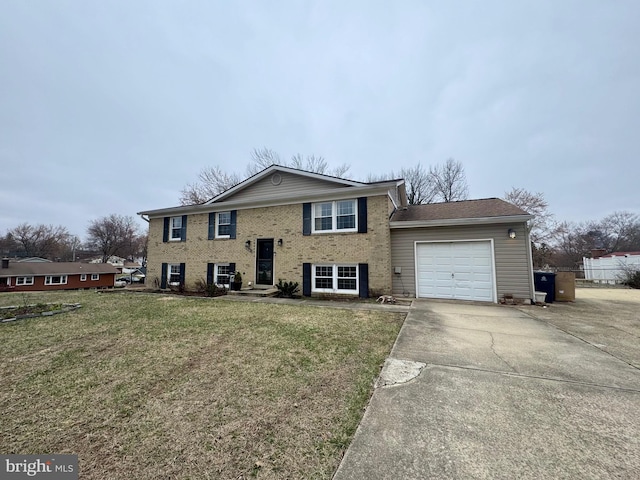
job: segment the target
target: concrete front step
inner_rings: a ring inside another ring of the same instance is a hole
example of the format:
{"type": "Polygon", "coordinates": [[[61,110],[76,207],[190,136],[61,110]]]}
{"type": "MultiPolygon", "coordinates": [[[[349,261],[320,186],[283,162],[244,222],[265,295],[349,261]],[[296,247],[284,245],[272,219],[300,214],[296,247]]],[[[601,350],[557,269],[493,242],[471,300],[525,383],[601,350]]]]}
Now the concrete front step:
{"type": "Polygon", "coordinates": [[[274,296],[278,294],[278,288],[253,288],[251,289],[243,289],[239,291],[230,290],[228,293],[230,295],[250,296],[263,297],[270,297],[274,296]]]}

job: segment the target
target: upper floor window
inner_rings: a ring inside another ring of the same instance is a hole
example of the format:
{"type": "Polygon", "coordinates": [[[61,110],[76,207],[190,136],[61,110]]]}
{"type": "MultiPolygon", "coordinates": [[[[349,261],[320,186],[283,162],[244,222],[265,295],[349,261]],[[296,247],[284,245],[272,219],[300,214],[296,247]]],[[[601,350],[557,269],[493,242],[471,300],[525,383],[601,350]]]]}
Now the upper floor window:
{"type": "Polygon", "coordinates": [[[341,231],[342,232],[357,231],[357,206],[355,198],[348,200],[341,200],[337,201],[316,203],[312,205],[313,233],[341,231]]]}
{"type": "Polygon", "coordinates": [[[178,241],[182,239],[182,216],[176,217],[170,217],[170,232],[169,240],[178,241]]]}
{"type": "Polygon", "coordinates": [[[230,238],[231,230],[231,212],[220,212],[216,214],[216,238],[230,238]]]}

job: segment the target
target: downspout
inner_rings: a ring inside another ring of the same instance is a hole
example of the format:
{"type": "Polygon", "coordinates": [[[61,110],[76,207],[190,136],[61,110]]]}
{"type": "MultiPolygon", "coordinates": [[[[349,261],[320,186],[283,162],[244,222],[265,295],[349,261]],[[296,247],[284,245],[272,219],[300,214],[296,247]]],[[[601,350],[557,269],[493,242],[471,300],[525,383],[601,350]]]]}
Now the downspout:
{"type": "Polygon", "coordinates": [[[532,251],[532,246],[530,236],[530,232],[529,223],[528,221],[523,225],[525,226],[527,251],[528,258],[529,262],[530,276],[530,289],[531,297],[530,295],[531,304],[535,306],[535,284],[533,268],[532,251]]]}
{"type": "Polygon", "coordinates": [[[148,223],[151,221],[147,218],[145,218],[144,214],[139,214],[140,218],[148,223]]]}

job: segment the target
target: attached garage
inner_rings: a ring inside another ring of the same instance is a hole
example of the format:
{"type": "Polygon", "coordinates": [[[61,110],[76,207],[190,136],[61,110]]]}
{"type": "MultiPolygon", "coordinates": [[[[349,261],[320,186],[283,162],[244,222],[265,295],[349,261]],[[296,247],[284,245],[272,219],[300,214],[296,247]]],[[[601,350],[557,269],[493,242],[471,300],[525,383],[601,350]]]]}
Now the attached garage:
{"type": "Polygon", "coordinates": [[[527,223],[531,216],[512,204],[496,198],[425,205],[413,205],[395,211],[390,219],[391,235],[391,259],[393,275],[392,291],[394,295],[408,297],[496,302],[506,296],[525,301],[533,298],[533,277],[530,246],[527,223]]]}
{"type": "Polygon", "coordinates": [[[428,298],[455,299],[496,302],[494,265],[493,256],[493,240],[478,240],[480,241],[434,242],[416,242],[415,246],[417,298],[428,298]]]}

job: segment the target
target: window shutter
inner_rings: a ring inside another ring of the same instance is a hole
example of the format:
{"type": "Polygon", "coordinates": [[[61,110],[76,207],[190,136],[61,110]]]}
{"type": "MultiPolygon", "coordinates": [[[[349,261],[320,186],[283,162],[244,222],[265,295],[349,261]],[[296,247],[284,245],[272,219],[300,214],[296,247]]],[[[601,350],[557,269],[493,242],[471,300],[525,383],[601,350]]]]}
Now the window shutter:
{"type": "Polygon", "coordinates": [[[210,285],[214,283],[214,264],[212,263],[207,263],[207,275],[206,279],[207,285],[210,285]]]}
{"type": "Polygon", "coordinates": [[[229,270],[232,275],[236,270],[236,264],[234,263],[229,263],[229,270]]]}
{"type": "Polygon", "coordinates": [[[168,217],[164,217],[163,236],[163,242],[168,242],[169,234],[169,224],[170,218],[168,217]]]}
{"type": "Polygon", "coordinates": [[[369,298],[368,268],[368,264],[364,263],[358,264],[359,273],[358,271],[359,283],[359,298],[369,298]]]}
{"type": "Polygon", "coordinates": [[[185,276],[186,264],[184,263],[180,263],[180,283],[181,285],[185,285],[185,276]]]}
{"type": "Polygon", "coordinates": [[[367,233],[367,197],[359,197],[358,200],[358,233],[367,233]]]}
{"type": "Polygon", "coordinates": [[[181,238],[181,242],[185,242],[186,241],[187,225],[187,215],[183,215],[182,218],[181,238]]]}
{"type": "Polygon", "coordinates": [[[311,203],[303,203],[303,235],[307,236],[311,234],[311,203]]]}
{"type": "Polygon", "coordinates": [[[303,263],[303,296],[307,296],[307,297],[311,296],[312,279],[311,278],[311,263],[303,263]]]}
{"type": "Polygon", "coordinates": [[[166,263],[162,263],[161,268],[161,285],[160,285],[162,289],[166,289],[167,287],[167,274],[168,264],[166,263]]]}
{"type": "Polygon", "coordinates": [[[230,238],[235,240],[236,236],[236,232],[237,214],[237,210],[232,210],[230,213],[230,238]]]}
{"type": "Polygon", "coordinates": [[[215,238],[215,212],[213,212],[209,213],[208,235],[208,239],[211,240],[215,238]]]}

